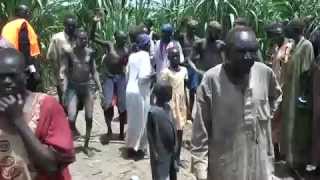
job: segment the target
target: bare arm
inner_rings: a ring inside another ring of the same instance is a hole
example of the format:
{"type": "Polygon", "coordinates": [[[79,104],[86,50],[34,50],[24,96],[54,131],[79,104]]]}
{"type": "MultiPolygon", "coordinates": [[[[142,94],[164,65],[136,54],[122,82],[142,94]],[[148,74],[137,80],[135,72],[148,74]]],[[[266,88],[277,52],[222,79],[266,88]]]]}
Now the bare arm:
{"type": "Polygon", "coordinates": [[[274,73],[275,72],[271,72],[272,74],[272,75],[269,88],[269,99],[271,111],[271,119],[273,119],[273,117],[276,111],[277,111],[282,100],[282,91],[279,82],[278,82],[274,73]]]}
{"type": "Polygon", "coordinates": [[[60,68],[59,77],[61,83],[62,81],[63,87],[62,87],[63,89],[63,94],[65,94],[67,90],[68,84],[68,80],[67,71],[69,67],[69,62],[68,55],[64,56],[62,57],[64,57],[62,61],[62,63],[60,68]]]}
{"type": "Polygon", "coordinates": [[[200,50],[201,42],[195,42],[193,46],[192,50],[189,57],[187,57],[187,61],[188,65],[198,73],[202,75],[206,72],[203,71],[198,69],[195,64],[194,61],[199,61],[200,59],[200,50]]]}
{"type": "Polygon", "coordinates": [[[92,61],[91,65],[92,63],[91,67],[91,71],[93,75],[94,80],[96,84],[98,87],[100,93],[102,93],[102,88],[100,80],[99,74],[96,67],[96,63],[94,59],[94,55],[92,55],[91,60],[92,61]]]}
{"type": "Polygon", "coordinates": [[[31,130],[24,119],[23,119],[16,121],[20,123],[17,123],[15,125],[16,128],[23,141],[29,155],[36,167],[41,169],[50,174],[53,174],[59,170],[58,165],[54,151],[49,147],[42,144],[31,130]]]}

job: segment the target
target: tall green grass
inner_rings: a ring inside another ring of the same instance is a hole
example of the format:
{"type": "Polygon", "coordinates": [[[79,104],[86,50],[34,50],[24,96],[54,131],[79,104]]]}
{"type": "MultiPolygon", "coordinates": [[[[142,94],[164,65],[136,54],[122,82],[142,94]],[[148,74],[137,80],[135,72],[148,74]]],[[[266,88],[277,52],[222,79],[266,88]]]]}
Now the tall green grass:
{"type": "MultiPolygon", "coordinates": [[[[44,54],[45,54],[51,35],[64,29],[62,25],[63,15],[71,13],[76,14],[79,20],[80,24],[88,30],[90,30],[92,19],[96,8],[102,9],[108,12],[101,22],[98,26],[98,32],[101,37],[105,39],[112,39],[113,33],[117,30],[122,30],[127,31],[129,26],[141,23],[144,19],[149,18],[154,20],[156,30],[162,23],[169,22],[173,23],[176,28],[181,28],[181,23],[185,17],[195,17],[200,23],[200,34],[204,35],[204,28],[208,20],[216,20],[222,23],[225,30],[231,28],[234,21],[239,16],[247,18],[257,33],[263,52],[265,48],[266,36],[264,32],[264,27],[268,22],[289,20],[295,17],[299,17],[310,16],[315,18],[308,24],[306,31],[307,37],[311,32],[319,27],[320,15],[320,0],[0,0],[0,26],[12,16],[16,5],[22,2],[30,6],[33,13],[32,23],[39,34],[44,54]]],[[[50,85],[51,69],[47,63],[42,63],[46,72],[45,82],[48,82],[46,86],[50,85]]]]}

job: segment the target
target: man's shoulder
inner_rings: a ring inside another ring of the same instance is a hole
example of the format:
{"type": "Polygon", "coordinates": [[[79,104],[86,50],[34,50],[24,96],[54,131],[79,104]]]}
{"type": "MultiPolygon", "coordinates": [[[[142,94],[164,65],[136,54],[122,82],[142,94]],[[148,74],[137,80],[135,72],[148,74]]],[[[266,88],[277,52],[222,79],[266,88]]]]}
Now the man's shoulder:
{"type": "Polygon", "coordinates": [[[211,79],[212,78],[217,78],[219,76],[223,66],[221,65],[223,64],[219,64],[214,67],[210,69],[206,72],[204,73],[204,77],[211,79]]]}
{"type": "Polygon", "coordinates": [[[273,71],[270,67],[263,63],[259,62],[255,62],[253,66],[252,67],[252,71],[256,72],[258,74],[266,73],[268,74],[272,74],[273,72],[273,71]]]}
{"type": "Polygon", "coordinates": [[[62,30],[62,32],[60,32],[53,34],[52,39],[62,39],[63,38],[64,39],[65,38],[65,34],[62,30]]]}

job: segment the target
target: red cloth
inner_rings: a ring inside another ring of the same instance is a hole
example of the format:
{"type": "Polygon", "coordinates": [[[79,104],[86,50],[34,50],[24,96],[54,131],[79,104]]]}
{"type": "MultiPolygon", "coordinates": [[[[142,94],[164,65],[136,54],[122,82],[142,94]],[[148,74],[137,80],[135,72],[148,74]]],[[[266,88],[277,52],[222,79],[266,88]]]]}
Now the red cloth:
{"type": "Polygon", "coordinates": [[[54,175],[50,175],[50,177],[45,173],[40,173],[36,179],[37,180],[70,180],[72,179],[67,166],[75,160],[75,155],[72,136],[68,121],[65,114],[63,109],[56,99],[50,96],[46,96],[41,104],[40,109],[40,117],[38,125],[36,130],[36,134],[42,143],[47,145],[57,151],[63,155],[57,160],[60,168],[59,172],[54,175]]]}

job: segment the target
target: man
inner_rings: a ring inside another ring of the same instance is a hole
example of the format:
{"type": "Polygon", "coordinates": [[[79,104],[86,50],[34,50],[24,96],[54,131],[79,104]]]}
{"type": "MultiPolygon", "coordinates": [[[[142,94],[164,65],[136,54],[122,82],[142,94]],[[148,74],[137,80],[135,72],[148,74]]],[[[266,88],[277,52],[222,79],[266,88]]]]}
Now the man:
{"type": "Polygon", "coordinates": [[[180,63],[183,63],[184,61],[184,57],[183,53],[182,48],[179,42],[173,40],[173,34],[174,30],[171,24],[164,24],[163,26],[162,24],[161,30],[162,34],[161,35],[161,40],[157,41],[155,47],[155,53],[154,58],[152,62],[153,67],[154,67],[157,74],[157,78],[159,78],[161,71],[166,68],[169,67],[168,52],[167,53],[168,48],[175,46],[176,46],[179,48],[180,56],[180,63]]]}
{"type": "MultiPolygon", "coordinates": [[[[126,100],[126,67],[129,55],[129,48],[127,47],[128,39],[127,34],[122,31],[117,31],[114,35],[116,42],[104,41],[97,39],[94,41],[104,46],[106,51],[103,60],[103,65],[105,72],[104,71],[103,92],[104,97],[103,104],[103,108],[106,122],[108,130],[107,135],[108,136],[102,137],[102,141],[105,145],[113,134],[111,124],[114,114],[113,99],[115,96],[117,99],[117,107],[119,112],[120,130],[119,138],[122,140],[124,139],[124,127],[127,118],[126,105],[125,98],[126,100]]],[[[97,22],[101,19],[96,18],[95,22],[97,22]]],[[[95,25],[93,30],[95,32],[95,25]]]]}
{"type": "Polygon", "coordinates": [[[155,105],[151,107],[148,114],[147,129],[147,134],[149,143],[150,155],[150,161],[152,172],[152,180],[177,180],[177,143],[177,132],[175,127],[174,122],[172,111],[169,102],[172,96],[172,87],[166,83],[161,82],[154,85],[154,92],[156,99],[155,105]]]}
{"type": "Polygon", "coordinates": [[[36,91],[37,86],[40,82],[40,76],[37,65],[36,61],[33,59],[40,54],[40,49],[38,39],[38,37],[33,28],[29,23],[31,16],[31,12],[28,6],[24,5],[19,5],[15,11],[15,19],[9,22],[3,27],[1,35],[10,43],[14,46],[14,48],[22,52],[26,60],[26,68],[28,72],[28,79],[27,88],[32,91],[36,91]]]}
{"type": "Polygon", "coordinates": [[[222,49],[223,51],[224,46],[224,42],[220,40],[222,31],[222,27],[219,23],[215,21],[211,21],[208,25],[207,33],[207,37],[204,39],[199,40],[195,42],[191,56],[188,59],[189,64],[201,75],[202,75],[207,71],[213,67],[223,62],[222,49]]]}
{"type": "Polygon", "coordinates": [[[312,93],[313,101],[313,113],[312,134],[312,159],[311,163],[315,166],[309,170],[317,170],[319,173],[320,161],[320,138],[319,140],[320,134],[320,115],[319,111],[320,107],[320,87],[319,83],[320,73],[320,55],[319,57],[320,51],[320,30],[318,30],[311,34],[310,40],[312,43],[314,50],[315,57],[316,57],[312,67],[312,85],[313,89],[312,93]]]}
{"type": "Polygon", "coordinates": [[[62,99],[62,87],[63,87],[62,83],[59,79],[63,80],[65,78],[63,77],[59,77],[59,72],[62,61],[66,57],[62,57],[67,54],[63,50],[66,49],[74,47],[75,43],[75,34],[77,22],[76,23],[76,18],[73,16],[66,16],[64,20],[64,31],[54,34],[51,40],[48,50],[47,55],[47,59],[49,59],[53,61],[52,63],[54,68],[54,72],[56,76],[56,85],[60,103],[63,104],[62,99]]]}
{"type": "MultiPolygon", "coordinates": [[[[199,37],[196,34],[198,23],[196,20],[192,19],[187,19],[186,28],[186,33],[182,33],[179,38],[179,41],[182,47],[184,56],[185,56],[185,59],[189,60],[192,53],[192,50],[193,46],[196,41],[199,41],[199,37]]],[[[200,82],[200,78],[198,73],[192,67],[188,66],[187,65],[188,71],[188,82],[187,84],[190,91],[189,95],[190,101],[189,114],[191,113],[193,105],[195,93],[198,86],[200,82]]]]}
{"type": "Polygon", "coordinates": [[[19,179],[28,180],[35,179],[48,180],[52,179],[59,180],[72,180],[68,170],[67,165],[74,161],[74,152],[72,138],[71,134],[63,109],[55,99],[56,98],[40,93],[32,93],[26,89],[25,62],[23,55],[15,49],[7,48],[5,49],[0,49],[0,117],[0,150],[1,148],[0,157],[2,164],[0,168],[0,179],[19,179]]]}
{"type": "MultiPolygon", "coordinates": [[[[282,64],[287,62],[289,58],[290,52],[291,51],[294,44],[293,40],[285,39],[284,34],[284,27],[282,23],[273,22],[275,23],[268,24],[265,29],[271,46],[269,50],[268,55],[269,55],[267,64],[272,67],[273,71],[274,72],[281,87],[283,86],[283,79],[281,75],[282,68],[281,70],[281,68],[282,64]]],[[[272,125],[272,137],[274,145],[275,158],[276,160],[280,160],[280,144],[281,122],[281,115],[280,108],[275,114],[272,125]]]]}
{"type": "Polygon", "coordinates": [[[276,110],[281,99],[281,90],[274,74],[270,68],[263,64],[255,61],[257,57],[258,44],[255,34],[251,28],[242,26],[234,28],[227,34],[226,41],[226,60],[223,64],[216,66],[205,73],[197,92],[197,97],[194,112],[194,118],[192,139],[193,170],[198,179],[206,179],[206,174],[208,179],[235,180],[245,180],[249,179],[256,180],[266,180],[271,179],[273,166],[270,160],[270,155],[272,150],[271,135],[271,119],[273,114],[276,110]]]}
{"type": "Polygon", "coordinates": [[[310,69],[315,56],[311,42],[305,39],[303,35],[304,23],[301,19],[294,19],[289,23],[285,29],[286,37],[293,39],[296,45],[292,50],[289,60],[283,64],[284,74],[284,81],[283,90],[284,94],[281,111],[283,115],[281,147],[282,147],[281,152],[285,155],[287,162],[291,168],[303,171],[305,170],[305,166],[310,162],[311,146],[311,139],[312,118],[310,90],[311,85],[310,82],[310,76],[311,74],[310,69]]]}
{"type": "Polygon", "coordinates": [[[267,62],[272,68],[276,75],[277,79],[278,80],[280,84],[282,84],[281,71],[281,64],[287,62],[289,58],[289,56],[294,45],[294,42],[290,39],[286,39],[284,33],[284,27],[282,23],[278,23],[276,22],[270,24],[266,26],[265,31],[266,29],[267,36],[270,41],[271,46],[268,53],[269,57],[267,62]]]}
{"type": "Polygon", "coordinates": [[[93,78],[98,88],[101,95],[102,93],[102,89],[99,78],[99,75],[97,71],[95,62],[94,53],[92,49],[88,47],[88,36],[86,32],[80,29],[76,33],[76,44],[74,48],[64,50],[66,54],[60,69],[61,77],[64,77],[63,86],[64,104],[67,110],[71,129],[75,138],[79,137],[79,133],[76,128],[76,124],[75,124],[78,112],[83,105],[85,107],[85,111],[86,131],[85,137],[84,152],[89,156],[93,155],[88,146],[90,138],[92,127],[94,100],[94,91],[91,85],[91,81],[93,78]]]}
{"type": "Polygon", "coordinates": [[[153,23],[154,22],[150,19],[146,19],[143,24],[144,25],[143,30],[145,33],[149,35],[151,41],[149,42],[151,43],[150,46],[150,55],[151,61],[154,57],[155,51],[155,42],[153,37],[154,35],[154,31],[152,31],[153,23]]]}

